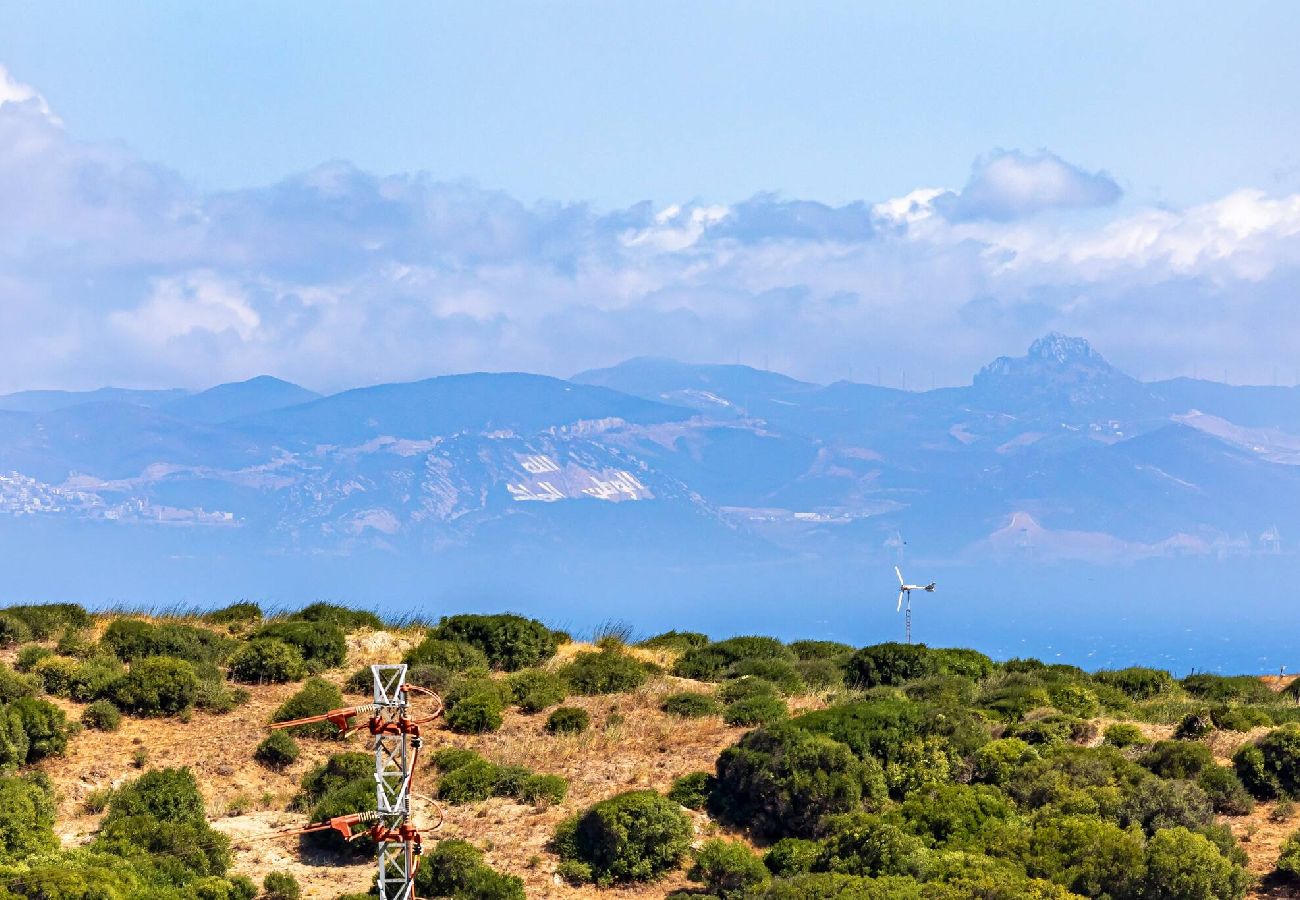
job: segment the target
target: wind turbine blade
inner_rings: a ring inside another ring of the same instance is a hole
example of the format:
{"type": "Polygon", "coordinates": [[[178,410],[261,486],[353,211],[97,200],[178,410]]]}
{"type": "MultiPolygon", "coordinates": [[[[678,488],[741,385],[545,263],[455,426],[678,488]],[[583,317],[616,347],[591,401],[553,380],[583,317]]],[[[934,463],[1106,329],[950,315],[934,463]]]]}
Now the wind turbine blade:
{"type": "Polygon", "coordinates": [[[903,596],[904,592],[900,591],[898,598],[898,604],[896,610],[896,612],[901,610],[903,600],[903,596]]]}
{"type": "Polygon", "coordinates": [[[895,571],[901,586],[903,586],[905,583],[899,567],[895,565],[895,571]]]}

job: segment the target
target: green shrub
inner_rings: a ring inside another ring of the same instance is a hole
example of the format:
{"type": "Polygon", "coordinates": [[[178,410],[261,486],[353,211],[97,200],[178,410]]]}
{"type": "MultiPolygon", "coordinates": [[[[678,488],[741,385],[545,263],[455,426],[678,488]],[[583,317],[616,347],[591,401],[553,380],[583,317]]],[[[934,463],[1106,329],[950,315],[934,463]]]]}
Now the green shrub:
{"type": "Polygon", "coordinates": [[[810,733],[788,722],[747,733],[737,744],[723,751],[717,762],[717,786],[712,795],[712,805],[719,816],[766,837],[816,837],[827,816],[881,805],[887,794],[883,770],[873,758],[859,759],[848,746],[831,738],[810,733]]]}
{"type": "Polygon", "coordinates": [[[371,753],[347,752],[332,755],[324,762],[316,766],[304,775],[300,785],[301,789],[293,804],[295,809],[305,809],[318,802],[328,794],[355,782],[366,782],[373,792],[374,757],[371,753]]]}
{"type": "Polygon", "coordinates": [[[729,725],[747,727],[772,724],[787,718],[789,714],[785,701],[778,697],[760,695],[736,701],[727,706],[723,714],[724,722],[729,725]]]}
{"type": "Polygon", "coordinates": [[[1146,900],[1236,900],[1244,896],[1250,880],[1244,869],[1223,856],[1217,847],[1205,836],[1180,827],[1159,831],[1151,837],[1146,849],[1146,877],[1142,897],[1146,900]]]}
{"type": "Polygon", "coordinates": [[[575,693],[582,695],[595,695],[626,692],[641,686],[648,680],[651,670],[645,663],[617,650],[601,650],[603,651],[579,654],[561,670],[561,675],[575,693]]]}
{"type": "Polygon", "coordinates": [[[229,606],[210,612],[202,616],[203,621],[212,624],[228,626],[235,630],[242,630],[261,621],[263,617],[263,612],[258,604],[250,602],[239,602],[229,606]]]}
{"type": "Polygon", "coordinates": [[[793,723],[807,730],[827,735],[846,744],[861,758],[869,755],[886,762],[896,758],[906,740],[934,735],[946,738],[954,756],[968,756],[989,740],[988,725],[974,710],[918,703],[892,698],[842,704],[799,716],[793,723]]]}
{"type": "Polygon", "coordinates": [[[255,638],[269,638],[278,640],[297,648],[303,661],[310,667],[321,669],[334,668],[343,665],[346,659],[346,638],[342,629],[330,622],[312,622],[297,620],[288,620],[268,624],[254,634],[255,638]]]}
{"type": "Polygon", "coordinates": [[[498,768],[487,760],[480,757],[464,763],[444,773],[439,780],[435,792],[436,797],[453,805],[457,805],[481,801],[496,795],[496,787],[498,776],[498,768]]]}
{"type": "Polygon", "coordinates": [[[661,703],[661,708],[664,712],[684,718],[700,718],[719,714],[721,710],[721,705],[712,695],[696,692],[678,692],[666,696],[661,703]]]}
{"type": "Polygon", "coordinates": [[[1238,775],[1247,788],[1255,797],[1263,799],[1274,797],[1281,793],[1292,796],[1300,794],[1300,725],[1289,724],[1265,734],[1256,744],[1244,744],[1232,758],[1238,775]]]}
{"type": "Polygon", "coordinates": [[[1206,736],[1215,730],[1213,719],[1208,709],[1204,709],[1187,713],[1180,721],[1175,731],[1175,738],[1182,740],[1194,740],[1206,736]]]}
{"type": "Polygon", "coordinates": [[[656,635],[639,642],[637,646],[647,649],[656,650],[668,650],[683,653],[690,649],[708,644],[710,639],[706,634],[695,632],[681,632],[673,630],[656,635]]]}
{"type": "Polygon", "coordinates": [[[1138,761],[1155,774],[1163,778],[1189,779],[1194,778],[1206,767],[1214,765],[1213,755],[1209,748],[1203,744],[1177,740],[1156,742],[1138,761]]]}
{"type": "Polygon", "coordinates": [[[539,665],[553,657],[560,642],[558,636],[540,622],[513,614],[480,615],[462,614],[443,618],[437,627],[429,633],[432,638],[467,642],[482,650],[492,667],[510,672],[539,665]]]}
{"type": "Polygon", "coordinates": [[[701,810],[705,807],[716,782],[715,776],[708,772],[700,771],[686,774],[675,779],[667,795],[669,799],[688,809],[701,810]]]}
{"type": "Polygon", "coordinates": [[[1276,868],[1281,873],[1293,881],[1300,880],[1300,829],[1290,835],[1281,846],[1276,868]]]}
{"type": "Polygon", "coordinates": [[[977,681],[987,678],[996,670],[996,664],[987,655],[971,649],[963,648],[940,648],[931,650],[932,657],[936,660],[940,674],[961,677],[977,681]]]}
{"type": "Polygon", "coordinates": [[[524,713],[536,713],[562,702],[567,696],[568,686],[565,680],[558,675],[541,669],[526,669],[511,674],[507,680],[511,694],[511,699],[524,713]]]}
{"type": "MultiPolygon", "coordinates": [[[[342,694],[334,685],[318,677],[308,678],[300,690],[277,708],[270,720],[274,723],[284,722],[321,715],[343,706],[342,694]]],[[[341,735],[339,729],[332,723],[325,721],[291,727],[292,732],[301,737],[324,739],[338,739],[341,735]]]]}
{"type": "Polygon", "coordinates": [[[248,684],[282,683],[300,680],[307,675],[307,667],[298,647],[280,640],[271,638],[255,638],[241,646],[231,658],[229,670],[231,679],[248,684]]]}
{"type": "Polygon", "coordinates": [[[716,698],[727,705],[757,697],[765,697],[774,698],[780,696],[780,690],[776,685],[762,678],[754,676],[750,676],[723,682],[716,692],[716,698]]]}
{"type": "Polygon", "coordinates": [[[805,690],[806,686],[792,663],[784,659],[742,659],[727,668],[723,676],[729,679],[752,677],[760,678],[775,685],[781,693],[788,696],[797,694],[805,690]]]}
{"type": "Polygon", "coordinates": [[[845,686],[845,677],[844,660],[821,659],[797,660],[794,667],[799,676],[809,688],[816,690],[828,690],[845,686]]]}
{"type": "MultiPolygon", "coordinates": [[[[325,821],[333,817],[375,809],[376,800],[375,785],[373,779],[373,757],[369,758],[370,771],[364,776],[330,787],[309,807],[308,820],[314,822],[325,821]]],[[[335,831],[324,831],[304,835],[304,842],[326,852],[357,856],[371,853],[376,845],[367,835],[347,842],[335,831]]]]}
{"type": "Polygon", "coordinates": [[[900,685],[909,681],[939,673],[939,659],[923,644],[907,644],[888,642],[863,648],[852,655],[846,663],[847,679],[851,687],[868,688],[884,685],[900,685]]]}
{"type": "Polygon", "coordinates": [[[56,643],[56,652],[61,655],[84,658],[96,653],[97,645],[91,640],[88,632],[78,630],[68,629],[62,633],[56,643]]]}
{"type": "Polygon", "coordinates": [[[445,718],[449,728],[453,731],[463,734],[480,734],[498,730],[503,723],[504,704],[498,694],[485,692],[468,695],[448,708],[445,718]]]}
{"type": "Polygon", "coordinates": [[[1113,822],[1086,815],[1050,816],[1041,821],[1030,836],[1026,865],[1029,875],[1053,879],[1077,894],[1090,897],[1141,898],[1145,871],[1141,833],[1122,828],[1113,822]]]}
{"type": "Polygon", "coordinates": [[[142,716],[165,716],[176,715],[192,707],[197,696],[198,680],[192,665],[184,660],[165,657],[150,657],[134,661],[128,673],[112,685],[110,698],[120,709],[142,716]]]}
{"type": "Polygon", "coordinates": [[[263,900],[298,900],[301,896],[301,890],[296,878],[289,873],[273,872],[266,875],[263,881],[263,900]]]}
{"type": "Polygon", "coordinates": [[[817,867],[839,873],[873,877],[895,875],[915,876],[922,872],[927,862],[927,852],[922,840],[879,816],[865,813],[856,813],[833,817],[828,823],[829,833],[817,867]]]}
{"type": "Polygon", "coordinates": [[[678,864],[688,850],[692,834],[690,821],[675,803],[652,791],[631,791],[597,803],[580,815],[565,821],[557,829],[554,845],[562,859],[585,863],[597,884],[607,885],[617,882],[654,880],[678,864]]]}
{"type": "Polygon", "coordinates": [[[196,876],[220,876],[230,864],[229,839],[207,826],[203,801],[191,770],[169,768],[150,771],[114,791],[93,848],[121,856],[152,862],[160,867],[164,878],[177,882],[196,876]]]}
{"type": "Polygon", "coordinates": [[[1106,728],[1104,735],[1104,743],[1119,748],[1123,748],[1144,746],[1150,743],[1140,728],[1132,723],[1113,723],[1106,728]]]}
{"type": "Polygon", "coordinates": [[[728,667],[744,659],[777,659],[794,660],[794,653],[775,638],[756,636],[740,636],[688,649],[675,663],[672,672],[679,677],[710,681],[720,680],[728,667]]]}
{"type": "Polygon", "coordinates": [[[26,625],[30,632],[32,640],[45,640],[57,633],[68,628],[85,629],[90,623],[90,617],[83,607],[73,604],[55,604],[22,605],[6,607],[4,614],[18,619],[26,625]]]}
{"type": "Polygon", "coordinates": [[[1132,699],[1141,701],[1172,692],[1175,682],[1171,675],[1166,671],[1143,667],[1130,667],[1125,669],[1115,670],[1104,670],[1096,672],[1093,677],[1098,682],[1118,689],[1132,699]]]}
{"type": "Polygon", "coordinates": [[[82,713],[81,722],[87,727],[96,730],[110,732],[118,730],[122,717],[120,711],[110,702],[106,700],[98,700],[89,704],[82,713]]]}
{"type": "Polygon", "coordinates": [[[62,755],[66,749],[68,740],[68,726],[66,716],[61,709],[45,700],[25,696],[10,703],[7,708],[9,713],[17,719],[9,719],[11,724],[16,721],[24,734],[27,747],[25,761],[31,763],[50,756],[62,755]]]}
{"type": "Polygon", "coordinates": [[[548,732],[554,734],[576,734],[587,730],[590,725],[590,716],[586,710],[575,707],[559,707],[551,713],[547,720],[545,727],[548,732]]]}
{"type": "Polygon", "coordinates": [[[1228,676],[1202,673],[1187,676],[1179,683],[1187,693],[1202,700],[1223,703],[1231,701],[1268,704],[1276,701],[1276,695],[1261,679],[1250,675],[1228,676]]]}
{"type": "Polygon", "coordinates": [[[1007,737],[1019,738],[1032,745],[1049,747],[1064,744],[1073,739],[1078,731],[1085,723],[1075,717],[1061,714],[1052,714],[1013,724],[1007,727],[1004,733],[1007,737]]]}
{"type": "Polygon", "coordinates": [[[26,777],[0,777],[0,862],[17,862],[36,854],[51,851],[59,845],[53,832],[55,805],[53,793],[45,779],[26,777]]]}
{"type": "Polygon", "coordinates": [[[447,692],[457,678],[457,674],[445,668],[426,664],[418,664],[409,667],[407,674],[407,683],[443,694],[447,692]]]}
{"type": "Polygon", "coordinates": [[[374,611],[360,610],[345,606],[321,602],[316,602],[289,616],[287,621],[300,621],[326,623],[338,627],[346,633],[364,629],[377,630],[383,629],[383,622],[374,611]]]}
{"type": "Polygon", "coordinates": [[[220,659],[230,647],[229,641],[211,630],[180,623],[169,622],[158,625],[139,619],[119,618],[111,621],[101,638],[101,647],[122,661],[128,662],[151,656],[167,656],[194,662],[211,662],[220,659]]]}
{"type": "Polygon", "coordinates": [[[1126,825],[1138,825],[1149,835],[1165,828],[1182,827],[1197,829],[1213,821],[1213,807],[1206,793],[1196,784],[1186,781],[1153,779],[1127,795],[1118,812],[1120,823],[1126,825]]]}
{"type": "Polygon", "coordinates": [[[0,710],[0,772],[12,771],[26,764],[30,748],[30,742],[23,725],[23,720],[19,711],[9,706],[2,706],[0,710]]]}
{"type": "Polygon", "coordinates": [[[283,770],[296,761],[300,755],[299,746],[292,736],[285,730],[274,730],[256,747],[253,756],[256,761],[273,770],[283,770]]]}
{"type": "Polygon", "coordinates": [[[826,640],[798,640],[786,645],[799,661],[824,660],[844,660],[854,652],[856,648],[851,645],[839,642],[826,640]]]}
{"type": "Polygon", "coordinates": [[[108,695],[127,670],[116,657],[107,654],[97,653],[79,662],[71,675],[69,693],[72,699],[81,702],[86,702],[108,695]]]}
{"type": "Polygon", "coordinates": [[[25,621],[18,617],[8,613],[0,612],[0,647],[6,648],[29,642],[32,638],[32,633],[25,621]]]}
{"type": "Polygon", "coordinates": [[[710,895],[727,900],[744,897],[748,893],[764,886],[769,878],[769,874],[761,859],[741,843],[712,839],[704,843],[694,854],[694,864],[687,875],[691,880],[702,883],[710,895]]]}
{"type": "Polygon", "coordinates": [[[77,660],[61,656],[49,656],[36,663],[31,672],[37,678],[45,692],[54,696],[69,697],[74,676],[79,664],[77,660]]]}
{"type": "Polygon", "coordinates": [[[475,645],[462,640],[452,640],[429,636],[407,653],[403,660],[409,665],[433,665],[458,673],[474,670],[486,670],[488,666],[488,659],[485,653],[475,645]]]}
{"type": "Polygon", "coordinates": [[[978,749],[974,756],[974,775],[976,780],[993,785],[1003,785],[1008,783],[1022,766],[1039,758],[1038,750],[1019,738],[1002,738],[991,741],[978,749]]]}
{"type": "Polygon", "coordinates": [[[903,687],[903,691],[908,700],[958,706],[968,706],[974,702],[976,691],[974,683],[964,676],[938,675],[911,681],[903,687]]]}
{"type": "Polygon", "coordinates": [[[551,774],[531,774],[520,782],[514,794],[515,798],[522,803],[538,805],[549,805],[561,803],[567,795],[568,783],[563,777],[551,774]]]}
{"type": "Polygon", "coordinates": [[[1271,727],[1274,723],[1272,717],[1264,710],[1253,707],[1230,707],[1221,705],[1211,708],[1210,714],[1213,725],[1222,730],[1245,732],[1257,727],[1271,727]]]}
{"type": "Polygon", "coordinates": [[[33,675],[19,674],[0,664],[0,703],[10,702],[21,697],[34,696],[41,687],[38,681],[33,675]]]}
{"type": "Polygon", "coordinates": [[[521,878],[500,874],[484,864],[482,852],[464,840],[450,839],[440,841],[423,856],[416,878],[416,890],[421,897],[447,897],[480,900],[526,900],[521,878]]]}
{"type": "Polygon", "coordinates": [[[221,670],[212,663],[196,665],[196,674],[199,679],[198,691],[195,700],[195,707],[217,714],[228,713],[251,700],[251,693],[243,688],[231,687],[227,682],[221,670]]]}
{"type": "Polygon", "coordinates": [[[1203,767],[1196,779],[1198,785],[1208,796],[1215,812],[1224,815],[1236,816],[1249,814],[1254,808],[1254,800],[1232,768],[1214,764],[1203,767]]]}
{"type": "Polygon", "coordinates": [[[45,658],[55,655],[53,649],[37,644],[27,644],[19,649],[14,666],[18,672],[26,673],[31,672],[36,663],[45,658]]]}
{"type": "Polygon", "coordinates": [[[822,851],[821,842],[800,838],[783,838],[773,843],[764,856],[764,864],[774,876],[791,876],[810,872],[820,859],[822,851]]]}

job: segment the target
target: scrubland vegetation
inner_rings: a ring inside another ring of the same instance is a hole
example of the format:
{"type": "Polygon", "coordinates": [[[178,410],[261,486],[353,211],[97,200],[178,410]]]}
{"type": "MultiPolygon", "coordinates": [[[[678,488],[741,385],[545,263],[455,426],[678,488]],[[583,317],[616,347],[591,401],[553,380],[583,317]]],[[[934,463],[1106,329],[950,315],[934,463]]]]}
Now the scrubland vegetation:
{"type": "Polygon", "coordinates": [[[327,831],[268,845],[273,828],[373,808],[372,759],[360,735],[343,740],[330,725],[266,732],[265,726],[365,701],[372,662],[406,661],[410,680],[443,696],[446,714],[427,734],[418,778],[429,799],[416,821],[428,830],[419,896],[469,898],[603,895],[750,900],[966,900],[1102,898],[1113,900],[1230,900],[1300,889],[1300,837],[1293,798],[1300,793],[1300,682],[1199,674],[1180,679],[1148,667],[1096,672],[1029,659],[995,662],[977,651],[885,643],[859,648],[837,643],[670,632],[635,643],[626,629],[606,628],[589,644],[517,615],[453,615],[434,623],[385,623],[373,614],[325,604],[274,617],[245,602],[205,615],[90,615],[68,604],[0,609],[0,900],[361,898],[367,895],[368,846],[327,831]],[[217,797],[211,773],[248,789],[217,797]]]}

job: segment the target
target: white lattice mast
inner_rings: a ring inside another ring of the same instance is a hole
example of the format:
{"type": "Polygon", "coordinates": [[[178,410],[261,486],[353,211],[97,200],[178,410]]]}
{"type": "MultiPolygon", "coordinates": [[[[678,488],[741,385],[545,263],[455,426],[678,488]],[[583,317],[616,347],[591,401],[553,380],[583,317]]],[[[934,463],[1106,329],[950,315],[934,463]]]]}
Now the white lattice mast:
{"type": "Polygon", "coordinates": [[[377,860],[377,887],[380,900],[414,900],[417,859],[422,847],[418,834],[411,826],[410,797],[414,758],[422,741],[416,728],[412,734],[408,712],[409,699],[405,684],[407,665],[372,665],[375,713],[371,730],[374,737],[375,773],[378,821],[377,860]]]}

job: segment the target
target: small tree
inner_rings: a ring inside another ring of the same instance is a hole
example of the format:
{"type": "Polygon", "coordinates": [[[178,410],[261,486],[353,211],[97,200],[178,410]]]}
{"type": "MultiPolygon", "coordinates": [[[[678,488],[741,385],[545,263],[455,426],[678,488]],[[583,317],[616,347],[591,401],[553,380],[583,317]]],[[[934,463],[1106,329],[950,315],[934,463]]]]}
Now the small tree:
{"type": "Polygon", "coordinates": [[[281,683],[299,680],[306,676],[307,668],[301,653],[297,647],[274,638],[256,638],[241,646],[230,660],[230,678],[248,684],[281,683]]]}
{"type": "Polygon", "coordinates": [[[281,872],[273,872],[266,875],[263,882],[263,900],[298,900],[301,896],[301,890],[296,878],[292,874],[281,872]]]}
{"type": "Polygon", "coordinates": [[[83,712],[81,720],[86,727],[101,731],[116,731],[120,726],[122,716],[119,710],[110,702],[106,700],[99,700],[89,704],[83,712]]]}
{"type": "Polygon", "coordinates": [[[1147,872],[1143,897],[1152,900],[1237,900],[1244,895],[1250,880],[1245,870],[1224,857],[1216,846],[1204,836],[1180,827],[1158,831],[1148,842],[1146,856],[1147,872]]]}
{"type": "Polygon", "coordinates": [[[580,733],[588,729],[590,725],[590,715],[586,710],[576,707],[565,707],[558,708],[551,713],[546,722],[546,730],[553,734],[573,734],[580,733]]]}
{"type": "Polygon", "coordinates": [[[198,692],[198,679],[192,665],[184,660],[165,657],[146,657],[133,663],[128,673],[113,685],[111,699],[120,708],[141,716],[164,716],[175,715],[193,706],[198,692]]]}
{"type": "Polygon", "coordinates": [[[761,859],[741,843],[713,839],[705,842],[695,853],[694,864],[688,873],[688,877],[703,884],[710,895],[727,900],[744,897],[750,892],[760,888],[769,880],[769,874],[761,859]]]}
{"type": "Polygon", "coordinates": [[[255,760],[273,770],[283,770],[296,761],[301,753],[298,744],[286,730],[274,730],[257,746],[254,752],[255,760]]]}
{"type": "Polygon", "coordinates": [[[631,791],[595,804],[582,814],[561,824],[557,830],[554,844],[562,859],[580,862],[588,867],[592,877],[598,884],[607,885],[617,882],[654,880],[679,863],[689,847],[692,831],[691,823],[677,804],[652,791],[631,791]]]}
{"type": "MultiPolygon", "coordinates": [[[[343,706],[342,695],[336,686],[320,678],[314,677],[307,680],[299,691],[283,703],[272,716],[272,722],[280,723],[321,715],[343,706]]],[[[339,729],[332,722],[324,721],[303,725],[293,726],[292,731],[299,736],[323,739],[334,739],[340,737],[339,729]]]]}

